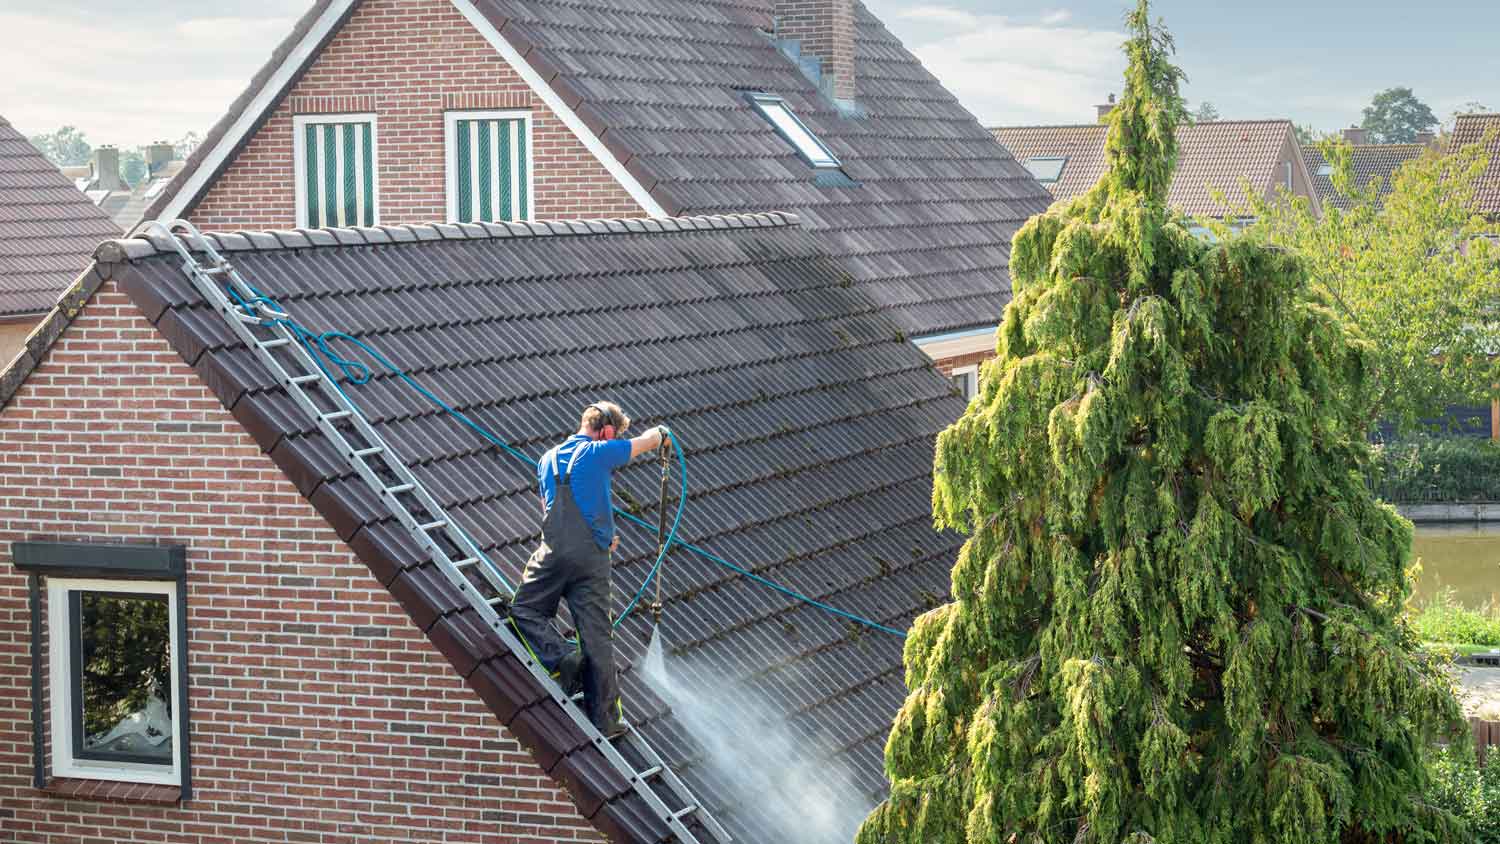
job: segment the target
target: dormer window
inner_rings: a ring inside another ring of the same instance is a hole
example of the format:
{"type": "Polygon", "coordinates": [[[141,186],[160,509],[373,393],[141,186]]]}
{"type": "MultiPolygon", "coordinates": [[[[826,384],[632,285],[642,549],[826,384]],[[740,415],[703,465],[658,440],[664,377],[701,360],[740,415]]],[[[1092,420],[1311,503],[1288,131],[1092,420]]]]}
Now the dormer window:
{"type": "Polygon", "coordinates": [[[1023,164],[1038,182],[1046,184],[1055,183],[1060,180],[1061,173],[1067,161],[1067,157],[1051,156],[1041,156],[1027,159],[1023,164]]]}
{"type": "Polygon", "coordinates": [[[747,95],[750,101],[783,137],[793,146],[809,165],[820,169],[840,167],[840,162],[830,149],[795,115],[781,97],[764,93],[752,93],[747,95]]]}

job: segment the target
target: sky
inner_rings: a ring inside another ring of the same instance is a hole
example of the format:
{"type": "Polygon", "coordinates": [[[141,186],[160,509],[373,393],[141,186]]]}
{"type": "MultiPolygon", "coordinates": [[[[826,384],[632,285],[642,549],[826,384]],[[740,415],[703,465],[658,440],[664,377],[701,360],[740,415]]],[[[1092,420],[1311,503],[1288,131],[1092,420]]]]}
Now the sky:
{"type": "MultiPolygon", "coordinates": [[[[1285,117],[1326,131],[1354,124],[1375,92],[1394,86],[1409,86],[1442,119],[1471,101],[1500,110],[1500,51],[1492,47],[1500,26],[1500,3],[1493,0],[1426,0],[1420,3],[1360,0],[1155,0],[1153,14],[1164,19],[1179,43],[1177,60],[1189,76],[1184,92],[1192,105],[1209,100],[1225,118],[1285,117]]],[[[28,135],[74,124],[94,143],[132,147],[209,128],[312,0],[4,0],[0,13],[0,113],[28,135]]],[[[1095,104],[1120,87],[1122,19],[1128,0],[864,0],[982,122],[988,125],[1088,122],[1095,104]]]]}

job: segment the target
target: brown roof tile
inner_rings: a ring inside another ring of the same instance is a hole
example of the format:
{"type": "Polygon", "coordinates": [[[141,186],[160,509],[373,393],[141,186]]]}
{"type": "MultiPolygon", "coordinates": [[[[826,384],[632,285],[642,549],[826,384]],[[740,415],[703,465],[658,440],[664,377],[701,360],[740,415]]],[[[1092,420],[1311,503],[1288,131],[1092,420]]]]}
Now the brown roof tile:
{"type": "MultiPolygon", "coordinates": [[[[1284,175],[1275,171],[1279,156],[1292,133],[1292,124],[1285,120],[1255,120],[1251,121],[1214,121],[1182,126],[1178,129],[1179,161],[1169,195],[1169,204],[1182,213],[1197,217],[1223,217],[1228,209],[1213,197],[1220,191],[1235,205],[1240,199],[1242,178],[1259,195],[1266,195],[1274,185],[1284,183],[1284,175]]],[[[1103,124],[999,127],[992,130],[997,140],[1021,162],[1038,157],[1067,157],[1058,181],[1045,185],[1056,199],[1071,199],[1092,187],[1104,173],[1107,126],[1103,124]]]]}
{"type": "MultiPolygon", "coordinates": [[[[853,285],[816,236],[776,215],[672,220],[501,227],[436,227],[220,236],[238,268],[310,328],[347,330],[374,343],[427,385],[534,456],[568,433],[579,407],[602,394],[620,401],[646,423],[669,421],[689,449],[693,486],[682,535],[767,577],[882,623],[904,627],[932,596],[945,594],[959,539],[930,527],[930,467],[933,436],[961,412],[962,402],[904,335],[868,287],[853,285]]],[[[600,761],[516,659],[499,647],[449,585],[363,489],[272,379],[182,277],[176,258],[139,239],[105,244],[98,267],[117,281],[366,562],[501,721],[531,748],[541,766],[564,779],[583,813],[619,841],[656,841],[664,828],[600,761]]],[[[753,684],[770,702],[766,716],[803,736],[816,765],[850,768],[853,782],[833,786],[841,802],[866,806],[886,788],[881,754],[889,723],[904,697],[900,638],[858,631],[842,619],[779,594],[684,551],[667,564],[665,636],[682,680],[729,710],[739,683],[753,684]]],[[[492,450],[388,376],[351,389],[371,420],[439,500],[511,578],[516,578],[538,533],[533,469],[492,450]]],[[[788,840],[782,807],[728,783],[686,726],[637,675],[627,674],[627,713],[738,841],[788,840]]],[[[646,572],[652,538],[624,527],[626,553],[616,561],[617,609],[646,572]]],[[[657,473],[652,465],[625,469],[617,486],[653,520],[657,473]]],[[[617,646],[638,663],[650,622],[639,615],[621,629],[617,646]]]]}
{"type": "MultiPolygon", "coordinates": [[[[1384,196],[1390,193],[1394,172],[1404,164],[1419,157],[1428,146],[1421,144],[1384,144],[1380,145],[1352,145],[1350,156],[1351,169],[1355,184],[1362,189],[1375,179],[1380,179],[1380,196],[1384,196]]],[[[1325,207],[1336,207],[1347,211],[1352,205],[1352,199],[1335,191],[1331,177],[1318,171],[1327,164],[1322,152],[1314,146],[1303,149],[1304,162],[1320,200],[1325,207]]]]}
{"type": "Polygon", "coordinates": [[[85,269],[95,248],[103,240],[118,236],[121,230],[5,119],[0,116],[0,319],[25,314],[45,314],[85,269]]]}
{"type": "Polygon", "coordinates": [[[1489,133],[1494,132],[1487,147],[1490,157],[1489,166],[1478,182],[1476,199],[1481,213],[1493,218],[1500,218],[1500,114],[1472,114],[1458,116],[1450,142],[1458,146],[1481,143],[1489,133]]]}

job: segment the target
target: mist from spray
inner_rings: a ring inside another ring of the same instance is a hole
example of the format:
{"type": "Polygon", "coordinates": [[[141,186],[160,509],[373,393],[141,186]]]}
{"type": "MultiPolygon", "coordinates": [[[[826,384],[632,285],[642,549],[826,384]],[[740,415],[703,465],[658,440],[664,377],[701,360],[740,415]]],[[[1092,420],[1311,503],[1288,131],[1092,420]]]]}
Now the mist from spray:
{"type": "Polygon", "coordinates": [[[791,726],[760,690],[737,683],[716,685],[709,694],[701,694],[675,675],[698,674],[675,662],[668,669],[659,632],[654,631],[642,661],[643,675],[708,755],[708,764],[728,783],[753,814],[767,820],[779,842],[790,844],[848,844],[875,802],[855,785],[857,778],[845,764],[819,756],[810,740],[791,726]]]}

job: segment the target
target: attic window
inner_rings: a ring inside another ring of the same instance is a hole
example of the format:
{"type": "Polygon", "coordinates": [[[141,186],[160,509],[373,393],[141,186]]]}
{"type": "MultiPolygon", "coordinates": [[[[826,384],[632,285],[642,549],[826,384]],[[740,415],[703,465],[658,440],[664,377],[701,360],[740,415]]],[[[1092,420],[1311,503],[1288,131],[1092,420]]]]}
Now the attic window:
{"type": "Polygon", "coordinates": [[[751,93],[746,96],[756,108],[811,166],[818,168],[836,168],[840,166],[839,160],[825,144],[794,114],[781,97],[764,93],[751,93]]]}
{"type": "Polygon", "coordinates": [[[1060,180],[1061,173],[1067,161],[1067,157],[1042,156],[1029,158],[1023,164],[1037,181],[1043,183],[1055,183],[1060,180]]]}
{"type": "Polygon", "coordinates": [[[1317,168],[1316,175],[1325,177],[1327,176],[1331,176],[1332,170],[1332,164],[1324,163],[1317,168]]]}

